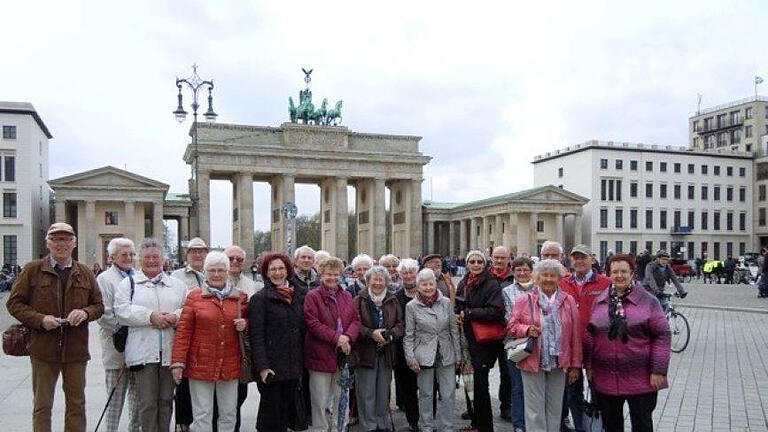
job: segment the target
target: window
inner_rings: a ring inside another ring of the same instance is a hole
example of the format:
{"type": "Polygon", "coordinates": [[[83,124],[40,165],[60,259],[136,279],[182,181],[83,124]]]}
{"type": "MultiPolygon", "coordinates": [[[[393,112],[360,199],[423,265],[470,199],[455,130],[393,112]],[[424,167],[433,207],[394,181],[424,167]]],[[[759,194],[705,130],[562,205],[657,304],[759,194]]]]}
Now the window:
{"type": "Polygon", "coordinates": [[[701,251],[702,257],[708,250],[708,242],[704,241],[706,242],[701,242],[701,251]]]}
{"type": "Polygon", "coordinates": [[[538,222],[537,220],[537,232],[541,233],[544,232],[544,221],[539,220],[538,222]]]}
{"type": "Polygon", "coordinates": [[[630,160],[630,170],[633,171],[637,171],[638,168],[637,167],[638,163],[637,160],[630,160]]]}
{"type": "Polygon", "coordinates": [[[692,140],[692,148],[698,148],[699,146],[699,139],[698,137],[694,137],[692,140]]]}
{"type": "Polygon", "coordinates": [[[687,220],[687,225],[689,229],[693,230],[695,227],[695,212],[693,211],[688,211],[687,220]]]}
{"type": "Polygon", "coordinates": [[[601,200],[606,201],[621,201],[621,185],[622,181],[613,179],[601,179],[601,200]]]}
{"type": "Polygon", "coordinates": [[[695,165],[693,164],[688,164],[688,174],[694,174],[695,172],[695,165]]]}
{"type": "Polygon", "coordinates": [[[623,253],[623,241],[616,241],[615,244],[615,253],[620,254],[618,253],[623,253]]]}
{"type": "Polygon", "coordinates": [[[705,148],[708,149],[713,148],[715,145],[715,136],[713,135],[708,135],[707,137],[706,135],[705,148]]]}
{"type": "Polygon", "coordinates": [[[3,217],[8,218],[17,218],[17,197],[15,192],[7,192],[3,194],[3,217]]]}
{"type": "Polygon", "coordinates": [[[673,167],[674,173],[680,173],[681,171],[681,164],[679,163],[674,163],[673,167]]]}
{"type": "Polygon", "coordinates": [[[660,244],[660,249],[667,250],[667,242],[665,241],[661,241],[660,244]]]}
{"type": "Polygon", "coordinates": [[[645,249],[652,253],[654,252],[653,249],[653,241],[646,241],[645,244],[645,249]]]}
{"type": "Polygon", "coordinates": [[[653,162],[651,161],[646,161],[645,164],[645,170],[648,172],[652,172],[653,168],[653,162]]]}
{"type": "Polygon", "coordinates": [[[758,200],[761,201],[765,201],[766,199],[766,185],[759,185],[758,188],[758,200]]]}
{"type": "Polygon", "coordinates": [[[746,231],[746,213],[743,213],[743,212],[739,214],[739,230],[742,231],[746,231]]]}
{"type": "Polygon", "coordinates": [[[727,242],[726,245],[726,257],[732,257],[733,255],[733,243],[731,242],[727,242]]]}
{"type": "Polygon", "coordinates": [[[660,172],[667,172],[667,162],[660,162],[659,164],[659,168],[660,172]]]}
{"type": "Polygon", "coordinates": [[[601,179],[601,199],[602,201],[606,201],[607,199],[607,180],[603,179],[601,179]]]}
{"type": "Polygon", "coordinates": [[[715,177],[716,176],[720,176],[720,167],[719,165],[715,165],[713,168],[715,177]]]}
{"type": "Polygon", "coordinates": [[[721,223],[720,225],[721,220],[719,211],[715,211],[714,213],[713,211],[713,228],[715,231],[719,231],[721,223]]]}
{"type": "Polygon", "coordinates": [[[13,235],[3,235],[3,263],[15,266],[18,265],[17,258],[17,236],[13,235]]]}
{"type": "Polygon", "coordinates": [[[766,208],[759,208],[758,211],[758,225],[761,226],[765,226],[766,224],[766,208]]]}
{"type": "Polygon", "coordinates": [[[745,119],[751,119],[753,116],[753,109],[752,107],[748,107],[746,108],[745,109],[745,119]]]}
{"type": "Polygon", "coordinates": [[[739,176],[741,177],[745,177],[746,175],[746,168],[744,167],[740,167],[739,170],[739,176]]]}
{"type": "Polygon", "coordinates": [[[681,199],[681,185],[677,184],[675,184],[673,190],[674,199],[681,199]]]}
{"type": "Polygon", "coordinates": [[[694,200],[695,198],[695,186],[693,185],[688,185],[687,192],[687,198],[690,200],[694,200]]]}
{"type": "Polygon", "coordinates": [[[4,169],[5,181],[11,182],[15,181],[15,156],[4,156],[4,169]]]}
{"type": "Polygon", "coordinates": [[[660,184],[660,190],[659,192],[660,198],[667,198],[667,184],[660,184]]]}
{"type": "Polygon", "coordinates": [[[653,229],[653,211],[652,209],[648,209],[646,210],[645,219],[645,228],[648,229],[653,229]]]}
{"type": "Polygon", "coordinates": [[[714,186],[713,191],[713,199],[716,201],[720,201],[721,198],[720,193],[720,186],[714,186]]]}
{"type": "Polygon", "coordinates": [[[629,253],[633,255],[637,255],[637,241],[630,241],[630,248],[629,253]]]}
{"type": "Polygon", "coordinates": [[[637,228],[637,215],[638,217],[637,209],[631,209],[630,212],[630,228],[635,229],[637,228]]]}
{"type": "Polygon", "coordinates": [[[681,225],[681,213],[679,210],[675,210],[673,214],[673,229],[674,231],[678,231],[681,225]]]}
{"type": "Polygon", "coordinates": [[[637,198],[638,192],[638,183],[636,182],[631,182],[630,185],[630,197],[633,198],[637,198]]]}
{"type": "Polygon", "coordinates": [[[561,178],[563,177],[563,168],[561,167],[559,168],[558,169],[558,177],[561,178]]]}
{"type": "Polygon", "coordinates": [[[608,245],[607,241],[600,241],[599,245],[600,249],[600,263],[604,263],[607,256],[607,251],[608,245]]]}
{"type": "Polygon", "coordinates": [[[733,201],[733,187],[728,186],[726,190],[726,200],[729,201],[733,201]]]}
{"type": "Polygon", "coordinates": [[[659,214],[660,215],[659,220],[659,228],[662,229],[667,229],[667,211],[665,210],[661,210],[659,214]]]}
{"type": "Polygon", "coordinates": [[[701,129],[700,128],[699,120],[694,120],[692,124],[692,132],[697,132],[701,129]]]}
{"type": "Polygon", "coordinates": [[[17,133],[16,126],[14,125],[3,125],[3,139],[16,139],[17,137],[17,133]]]}
{"type": "Polygon", "coordinates": [[[623,209],[616,209],[615,212],[615,227],[618,228],[623,228],[623,209]]]}
{"type": "Polygon", "coordinates": [[[607,228],[608,224],[608,210],[606,209],[600,209],[600,228],[607,228]]]}
{"type": "Polygon", "coordinates": [[[728,126],[727,119],[727,114],[721,114],[716,117],[717,122],[717,126],[718,128],[722,128],[728,126]]]}
{"type": "Polygon", "coordinates": [[[651,183],[646,183],[645,188],[645,194],[646,198],[652,198],[653,196],[653,184],[651,183]]]}
{"type": "Polygon", "coordinates": [[[607,169],[608,167],[608,160],[606,159],[600,159],[600,168],[603,169],[607,169]]]}
{"type": "Polygon", "coordinates": [[[734,111],[730,113],[731,119],[731,125],[735,125],[741,123],[741,115],[740,111],[734,111]]]}
{"type": "Polygon", "coordinates": [[[700,170],[701,168],[701,174],[703,175],[707,175],[708,173],[708,166],[706,165],[701,165],[700,170]]]}
{"type": "Polygon", "coordinates": [[[708,213],[707,211],[703,211],[701,214],[701,230],[708,230],[708,213]]]}
{"type": "Polygon", "coordinates": [[[118,212],[112,211],[109,211],[105,212],[105,225],[118,225],[118,212]]]}
{"type": "Polygon", "coordinates": [[[622,170],[623,168],[623,160],[621,159],[616,159],[615,162],[615,169],[618,170],[622,170]]]}
{"type": "Polygon", "coordinates": [[[716,260],[720,260],[720,242],[713,242],[714,255],[714,259],[716,260]]]}
{"type": "Polygon", "coordinates": [[[704,200],[708,200],[708,186],[706,185],[702,185],[701,188],[701,199],[704,200]]]}
{"type": "Polygon", "coordinates": [[[749,125],[745,127],[745,138],[752,138],[753,136],[753,126],[749,125]]]}
{"type": "Polygon", "coordinates": [[[713,129],[713,123],[714,117],[704,118],[704,131],[708,131],[712,129],[713,129]]]}
{"type": "Polygon", "coordinates": [[[687,254],[687,258],[688,260],[692,260],[695,258],[694,249],[694,242],[689,242],[688,241],[686,250],[687,254]]]}
{"type": "Polygon", "coordinates": [[[732,166],[728,166],[727,168],[726,166],[726,175],[730,177],[731,176],[733,176],[733,168],[732,166]]]}
{"type": "Polygon", "coordinates": [[[728,231],[732,231],[733,229],[734,216],[732,212],[727,212],[726,217],[726,230],[728,231]]]}
{"type": "Polygon", "coordinates": [[[718,147],[722,147],[727,145],[727,134],[724,132],[717,134],[717,145],[718,147]]]}
{"type": "Polygon", "coordinates": [[[740,187],[739,192],[739,201],[741,202],[745,202],[746,200],[746,188],[744,187],[740,187]]]}
{"type": "Polygon", "coordinates": [[[739,245],[739,256],[741,256],[745,255],[746,247],[746,246],[745,242],[740,242],[739,245]]]}

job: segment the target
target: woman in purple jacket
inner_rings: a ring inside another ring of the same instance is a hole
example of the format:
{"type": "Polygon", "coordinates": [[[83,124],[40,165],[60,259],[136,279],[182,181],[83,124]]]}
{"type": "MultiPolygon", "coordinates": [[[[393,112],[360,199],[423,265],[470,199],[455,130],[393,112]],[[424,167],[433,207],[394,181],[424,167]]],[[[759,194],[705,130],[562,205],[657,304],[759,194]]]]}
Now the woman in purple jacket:
{"type": "Polygon", "coordinates": [[[623,406],[628,403],[633,432],[653,432],[652,413],[656,405],[658,390],[668,387],[666,376],[670,357],[670,333],[668,323],[658,300],[639,284],[633,284],[632,278],[635,268],[635,261],[630,255],[618,254],[612,257],[609,268],[612,285],[596,299],[585,336],[584,364],[588,377],[594,385],[603,415],[603,425],[606,432],[624,431],[623,406]]]}
{"type": "Polygon", "coordinates": [[[338,412],[338,402],[341,390],[337,382],[340,375],[338,355],[349,356],[360,331],[360,320],[351,295],[339,285],[339,278],[343,269],[343,263],[339,258],[331,257],[318,265],[322,285],[308,292],[304,302],[304,314],[307,330],[304,347],[304,361],[310,377],[309,382],[312,409],[312,431],[328,431],[329,422],[326,412],[328,396],[333,393],[332,415],[334,419],[338,412]]]}

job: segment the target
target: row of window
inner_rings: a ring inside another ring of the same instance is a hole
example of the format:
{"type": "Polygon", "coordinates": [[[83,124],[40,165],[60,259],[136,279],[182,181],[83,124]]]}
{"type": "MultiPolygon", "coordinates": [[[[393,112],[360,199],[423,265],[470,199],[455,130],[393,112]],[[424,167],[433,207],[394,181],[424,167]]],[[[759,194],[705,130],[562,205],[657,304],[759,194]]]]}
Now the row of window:
{"type": "Polygon", "coordinates": [[[2,135],[3,139],[16,139],[17,137],[17,130],[15,125],[3,125],[2,128],[2,135]]]}
{"type": "MultiPolygon", "coordinates": [[[[622,180],[614,179],[601,179],[600,188],[600,197],[602,201],[622,201],[622,180]]],[[[686,196],[688,200],[709,200],[709,193],[710,189],[709,185],[700,185],[700,198],[697,198],[695,185],[687,185],[686,196]]],[[[654,198],[654,183],[648,181],[645,185],[644,194],[645,198],[654,198]]],[[[658,197],[664,199],[668,198],[668,185],[665,183],[660,183],[658,189],[658,197]]],[[[672,192],[673,199],[682,199],[682,184],[674,184],[672,192]]],[[[631,181],[629,193],[630,198],[638,198],[638,182],[631,181]]],[[[725,197],[726,201],[734,201],[734,186],[727,186],[725,189],[725,197]]],[[[721,186],[717,185],[712,187],[713,197],[713,201],[721,201],[721,186]]],[[[746,202],[747,187],[739,187],[738,194],[738,198],[739,202],[746,202]]],[[[765,187],[762,185],[763,197],[765,192],[765,187]]]]}
{"type": "MultiPolygon", "coordinates": [[[[668,162],[661,161],[657,164],[659,172],[668,172],[668,162]]],[[[653,172],[654,166],[654,161],[645,161],[645,172],[653,172]]],[[[614,164],[615,170],[623,170],[623,159],[616,159],[614,164]]],[[[681,173],[682,167],[682,163],[673,163],[672,168],[674,173],[681,173]]],[[[687,174],[696,174],[696,165],[689,163],[687,166],[687,174]]],[[[630,171],[638,171],[638,160],[630,160],[630,171]]],[[[709,165],[700,165],[700,175],[708,175],[709,169],[709,165]]],[[[721,175],[721,165],[713,165],[713,173],[716,177],[721,175]]],[[[608,169],[608,159],[600,159],[600,169],[608,169]]],[[[726,166],[726,176],[733,176],[734,166],[726,166]]],[[[746,177],[746,167],[739,167],[739,177],[746,177]]],[[[562,168],[559,168],[558,173],[560,178],[563,173],[562,168]]]]}
{"type": "MultiPolygon", "coordinates": [[[[671,226],[674,232],[687,233],[693,231],[696,227],[696,218],[695,211],[688,211],[686,220],[682,221],[683,213],[679,209],[672,212],[673,218],[671,226]]],[[[616,229],[624,229],[624,209],[618,208],[614,210],[614,225],[616,229]]],[[[599,215],[599,227],[602,229],[607,229],[609,225],[609,210],[601,207],[599,215]]],[[[663,230],[668,229],[668,219],[669,211],[665,210],[659,210],[658,215],[658,228],[663,230]]],[[[629,209],[629,229],[638,229],[638,209],[629,209]]],[[[645,209],[645,229],[654,229],[654,209],[645,209]]],[[[712,227],[714,231],[721,231],[721,218],[722,212],[715,210],[712,214],[712,227]]],[[[700,224],[700,230],[704,231],[709,230],[709,211],[702,211],[699,218],[700,224]]],[[[734,212],[727,212],[725,221],[725,231],[734,231],[734,212]]],[[[746,231],[746,212],[738,213],[738,221],[739,231],[746,231]]]]}
{"type": "MultiPolygon", "coordinates": [[[[709,242],[701,242],[697,251],[695,248],[695,243],[691,242],[673,241],[669,242],[665,241],[658,241],[658,248],[669,251],[673,257],[684,257],[689,260],[693,260],[698,257],[702,257],[706,251],[708,259],[720,260],[729,257],[734,257],[734,242],[725,242],[726,249],[725,256],[721,256],[721,242],[712,242],[713,250],[711,254],[709,252],[709,242]],[[671,245],[671,249],[667,248],[671,245]]],[[[599,244],[601,262],[604,262],[608,254],[608,241],[600,241],[599,244]]],[[[620,253],[625,253],[624,241],[619,240],[614,242],[614,248],[611,252],[620,253]]],[[[637,255],[638,241],[629,241],[629,254],[637,255]]],[[[738,242],[738,256],[743,256],[746,252],[746,242],[738,242]]],[[[655,246],[653,241],[645,241],[644,248],[652,253],[656,251],[655,246]]]]}

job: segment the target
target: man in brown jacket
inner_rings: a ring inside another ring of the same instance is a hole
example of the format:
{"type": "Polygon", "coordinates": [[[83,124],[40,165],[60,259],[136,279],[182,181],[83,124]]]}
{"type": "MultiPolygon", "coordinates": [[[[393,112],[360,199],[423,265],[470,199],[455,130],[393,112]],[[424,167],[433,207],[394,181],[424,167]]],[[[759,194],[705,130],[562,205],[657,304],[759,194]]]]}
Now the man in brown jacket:
{"type": "Polygon", "coordinates": [[[76,239],[73,228],[65,223],[54,223],[48,230],[46,241],[49,255],[39,260],[32,261],[25,265],[20,275],[14,284],[6,306],[11,315],[32,330],[29,349],[31,358],[34,407],[33,412],[33,431],[38,432],[51,432],[51,413],[57,379],[62,374],[66,405],[64,430],[78,432],[86,430],[85,398],[85,374],[87,362],[90,358],[88,348],[88,321],[99,319],[104,309],[100,291],[94,276],[87,266],[72,260],[71,254],[76,244],[76,239]]]}

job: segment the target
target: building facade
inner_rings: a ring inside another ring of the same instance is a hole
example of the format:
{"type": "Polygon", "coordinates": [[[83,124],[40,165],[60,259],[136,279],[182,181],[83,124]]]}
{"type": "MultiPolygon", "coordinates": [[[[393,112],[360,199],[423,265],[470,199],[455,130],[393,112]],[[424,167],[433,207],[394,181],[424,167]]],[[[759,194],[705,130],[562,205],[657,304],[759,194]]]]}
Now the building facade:
{"type": "Polygon", "coordinates": [[[0,220],[0,253],[2,264],[21,265],[45,255],[45,231],[50,223],[50,190],[46,183],[48,176],[48,145],[52,135],[31,103],[7,102],[0,102],[0,126],[2,130],[0,137],[0,187],[2,195],[2,214],[0,220]]]}
{"type": "Polygon", "coordinates": [[[609,252],[624,252],[637,253],[644,249],[654,252],[659,249],[666,249],[674,256],[691,260],[704,254],[711,259],[723,259],[754,251],[752,203],[753,189],[753,158],[749,153],[720,150],[703,151],[677,147],[611,142],[590,141],[538,156],[534,160],[534,185],[555,184],[589,199],[582,217],[584,238],[603,261],[609,252]]]}

